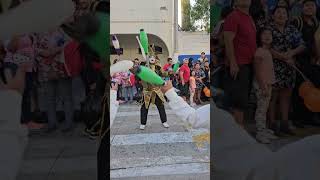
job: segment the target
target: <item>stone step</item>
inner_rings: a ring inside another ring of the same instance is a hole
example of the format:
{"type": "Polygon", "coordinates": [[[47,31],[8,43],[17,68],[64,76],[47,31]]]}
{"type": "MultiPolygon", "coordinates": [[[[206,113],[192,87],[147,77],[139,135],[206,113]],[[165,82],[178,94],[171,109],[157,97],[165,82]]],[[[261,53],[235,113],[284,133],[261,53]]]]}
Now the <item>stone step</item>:
{"type": "MultiPolygon", "coordinates": [[[[182,164],[164,165],[160,166],[144,167],[138,167],[123,169],[112,170],[111,173],[111,178],[121,178],[126,179],[134,177],[140,179],[144,177],[148,179],[150,179],[149,175],[150,176],[167,176],[166,178],[167,179],[175,179],[173,178],[169,178],[168,176],[177,175],[182,175],[185,177],[189,176],[187,175],[204,174],[209,174],[209,163],[188,163],[186,164],[182,164]]],[[[209,175],[208,178],[209,180],[209,175]]]]}
{"type": "MultiPolygon", "coordinates": [[[[116,117],[123,117],[132,116],[136,116],[140,117],[140,108],[135,110],[129,111],[118,111],[116,117]]],[[[148,116],[159,116],[159,113],[157,109],[149,109],[148,114],[148,116]]],[[[174,112],[171,110],[166,109],[166,114],[169,115],[174,115],[174,112]]]]}
{"type": "Polygon", "coordinates": [[[210,157],[203,154],[199,154],[192,156],[190,156],[190,155],[194,153],[191,153],[190,152],[189,156],[183,156],[182,157],[180,153],[178,156],[169,155],[171,156],[152,156],[146,155],[146,157],[138,157],[134,156],[134,155],[129,158],[122,158],[120,157],[116,159],[112,159],[111,162],[111,170],[124,169],[126,169],[136,167],[146,167],[159,166],[177,164],[198,163],[209,163],[210,161],[210,157]]]}
{"type": "Polygon", "coordinates": [[[183,121],[178,119],[175,115],[168,115],[167,117],[167,121],[170,126],[169,128],[164,128],[161,122],[159,115],[157,116],[151,117],[149,116],[145,130],[140,130],[139,127],[141,123],[140,122],[140,117],[117,117],[113,124],[112,128],[111,129],[111,135],[128,134],[142,134],[152,133],[173,132],[186,132],[187,130],[186,125],[183,121]]]}
{"type": "Polygon", "coordinates": [[[119,135],[114,135],[110,137],[111,144],[112,146],[129,145],[142,145],[149,144],[147,145],[154,144],[162,144],[187,143],[191,143],[195,140],[193,140],[194,136],[207,133],[209,132],[205,129],[200,129],[200,130],[188,132],[177,132],[159,133],[139,134],[119,135]]]}
{"type": "Polygon", "coordinates": [[[210,174],[208,173],[199,173],[201,174],[196,174],[178,175],[165,175],[153,176],[139,177],[135,177],[117,178],[111,178],[111,180],[210,180],[210,174]]]}

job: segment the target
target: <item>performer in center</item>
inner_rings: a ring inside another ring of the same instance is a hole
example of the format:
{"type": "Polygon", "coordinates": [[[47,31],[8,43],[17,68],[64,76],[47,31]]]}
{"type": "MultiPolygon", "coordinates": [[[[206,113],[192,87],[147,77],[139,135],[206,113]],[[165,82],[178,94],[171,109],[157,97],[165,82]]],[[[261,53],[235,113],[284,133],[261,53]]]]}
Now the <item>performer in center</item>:
{"type": "MultiPolygon", "coordinates": [[[[143,87],[143,93],[141,109],[140,114],[141,124],[139,129],[144,130],[146,126],[149,107],[150,107],[150,104],[154,104],[156,105],[160,115],[160,117],[162,124],[165,128],[169,128],[169,124],[167,122],[167,117],[164,105],[164,102],[166,102],[164,95],[161,90],[161,87],[157,86],[144,82],[142,83],[143,87]]],[[[157,56],[151,56],[149,59],[149,63],[145,66],[149,66],[149,68],[156,72],[159,76],[163,77],[167,76],[167,73],[162,71],[162,68],[158,59],[157,56]]]]}

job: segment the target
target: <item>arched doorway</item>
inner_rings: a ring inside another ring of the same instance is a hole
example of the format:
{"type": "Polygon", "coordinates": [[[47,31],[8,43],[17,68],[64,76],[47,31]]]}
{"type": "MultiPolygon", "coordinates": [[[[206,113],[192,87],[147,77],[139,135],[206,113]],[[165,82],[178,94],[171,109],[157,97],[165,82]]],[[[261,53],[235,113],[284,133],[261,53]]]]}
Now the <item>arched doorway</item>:
{"type": "MultiPolygon", "coordinates": [[[[120,58],[126,60],[132,60],[136,58],[142,59],[143,57],[140,51],[139,50],[139,45],[135,37],[139,35],[137,34],[116,34],[117,37],[119,41],[122,52],[120,58]]],[[[158,56],[160,58],[161,64],[165,64],[168,56],[169,56],[169,52],[166,43],[159,37],[155,35],[149,34],[148,35],[149,45],[153,44],[155,45],[158,56]]],[[[111,63],[114,59],[118,58],[117,54],[115,53],[116,52],[111,50],[111,53],[110,57],[111,63]]],[[[110,47],[113,48],[111,40],[110,41],[110,47]]]]}

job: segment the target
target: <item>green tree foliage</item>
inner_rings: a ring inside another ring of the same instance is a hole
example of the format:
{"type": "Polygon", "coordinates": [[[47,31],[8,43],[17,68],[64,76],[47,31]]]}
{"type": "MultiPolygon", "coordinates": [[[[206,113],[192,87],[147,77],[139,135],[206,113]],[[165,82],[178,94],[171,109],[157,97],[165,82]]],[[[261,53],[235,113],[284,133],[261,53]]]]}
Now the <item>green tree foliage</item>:
{"type": "Polygon", "coordinates": [[[182,31],[193,31],[195,30],[195,26],[194,28],[191,16],[191,9],[190,0],[181,0],[182,16],[182,28],[181,26],[182,31]]]}
{"type": "Polygon", "coordinates": [[[210,0],[195,0],[195,4],[194,5],[191,9],[191,22],[195,22],[198,21],[200,25],[193,25],[198,29],[204,30],[208,32],[210,32],[210,0]]]}

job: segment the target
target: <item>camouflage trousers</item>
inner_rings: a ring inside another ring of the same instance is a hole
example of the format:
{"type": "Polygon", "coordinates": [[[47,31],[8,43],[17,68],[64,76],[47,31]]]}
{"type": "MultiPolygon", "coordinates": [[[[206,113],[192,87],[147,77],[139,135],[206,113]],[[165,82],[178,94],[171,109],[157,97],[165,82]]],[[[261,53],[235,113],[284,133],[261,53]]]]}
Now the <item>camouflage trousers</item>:
{"type": "Polygon", "coordinates": [[[266,131],[267,129],[266,121],[267,117],[267,113],[269,106],[271,98],[272,91],[272,87],[271,85],[267,87],[266,92],[267,93],[263,93],[259,86],[256,82],[254,82],[254,86],[256,94],[257,102],[257,106],[255,114],[255,118],[257,131],[258,133],[262,133],[266,131]]]}

